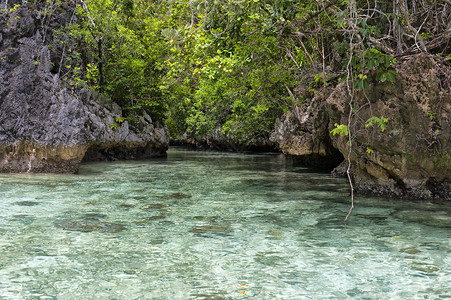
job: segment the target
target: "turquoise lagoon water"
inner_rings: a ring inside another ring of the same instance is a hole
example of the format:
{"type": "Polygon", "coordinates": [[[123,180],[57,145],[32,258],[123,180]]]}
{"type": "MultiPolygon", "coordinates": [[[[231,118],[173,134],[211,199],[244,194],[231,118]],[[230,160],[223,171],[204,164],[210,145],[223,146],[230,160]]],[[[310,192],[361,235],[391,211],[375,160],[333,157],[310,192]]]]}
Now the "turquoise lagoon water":
{"type": "Polygon", "coordinates": [[[78,175],[0,174],[0,299],[353,299],[434,299],[451,298],[451,211],[448,204],[403,201],[358,196],[349,222],[344,225],[343,220],[349,208],[349,194],[346,181],[309,169],[298,167],[279,154],[245,154],[190,151],[174,147],[168,153],[167,159],[83,164],[78,175]]]}

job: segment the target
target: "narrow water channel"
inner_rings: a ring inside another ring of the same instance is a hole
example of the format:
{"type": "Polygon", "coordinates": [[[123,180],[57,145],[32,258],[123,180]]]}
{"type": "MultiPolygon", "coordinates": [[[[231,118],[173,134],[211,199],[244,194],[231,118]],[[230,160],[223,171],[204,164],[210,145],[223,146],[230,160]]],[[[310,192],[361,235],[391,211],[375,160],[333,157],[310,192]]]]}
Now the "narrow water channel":
{"type": "Polygon", "coordinates": [[[345,180],[331,177],[327,174],[293,165],[289,160],[278,154],[245,154],[189,151],[181,148],[169,149],[167,159],[83,164],[78,175],[38,175],[16,174],[0,175],[0,299],[349,299],[435,299],[451,297],[451,210],[449,204],[424,203],[357,196],[355,209],[347,225],[342,222],[349,208],[348,189],[345,180]]]}

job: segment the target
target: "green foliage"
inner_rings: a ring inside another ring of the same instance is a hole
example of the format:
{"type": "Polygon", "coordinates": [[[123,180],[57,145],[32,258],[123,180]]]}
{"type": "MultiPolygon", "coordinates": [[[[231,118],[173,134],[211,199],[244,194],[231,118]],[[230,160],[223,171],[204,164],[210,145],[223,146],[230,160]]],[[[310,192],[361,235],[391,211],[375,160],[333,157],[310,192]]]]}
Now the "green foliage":
{"type": "MultiPolygon", "coordinates": [[[[170,109],[169,116],[171,128],[181,134],[185,132],[193,136],[204,136],[212,133],[220,128],[223,134],[228,135],[239,141],[247,141],[259,135],[267,135],[273,128],[275,120],[290,108],[295,100],[287,94],[287,88],[293,89],[296,83],[291,64],[284,57],[284,51],[279,47],[277,39],[278,32],[270,21],[279,22],[285,14],[291,15],[288,1],[279,1],[276,7],[268,6],[269,1],[225,1],[204,10],[203,6],[196,6],[197,17],[192,24],[180,24],[178,28],[167,29],[162,32],[169,44],[173,45],[171,49],[172,56],[165,62],[168,72],[165,77],[167,88],[165,95],[169,96],[170,109]],[[178,99],[190,99],[182,102],[178,99]]],[[[189,6],[177,4],[171,7],[179,12],[175,15],[184,16],[189,10],[189,6]]],[[[189,13],[187,21],[192,22],[189,13]]]]}
{"type": "MultiPolygon", "coordinates": [[[[148,113],[156,121],[166,121],[172,136],[204,137],[219,131],[243,143],[259,136],[268,136],[274,126],[275,120],[311,98],[336,80],[343,67],[351,73],[352,87],[357,90],[368,89],[371,83],[395,82],[397,74],[394,68],[397,61],[370,40],[387,34],[387,29],[379,25],[379,21],[363,14],[368,5],[366,1],[356,1],[357,12],[352,12],[348,2],[343,0],[328,3],[326,8],[318,1],[278,0],[171,1],[111,0],[86,0],[77,3],[77,21],[54,31],[52,51],[64,54],[61,59],[53,62],[53,72],[67,80],[69,86],[76,87],[87,85],[92,89],[100,92],[122,107],[124,116],[132,125],[137,115],[148,113]],[[300,83],[305,83],[308,96],[298,92],[300,83]],[[356,36],[360,37],[358,43],[352,38],[356,36]]],[[[336,125],[331,134],[344,136],[349,134],[347,125],[336,125]]],[[[373,118],[366,123],[367,127],[377,125],[384,131],[386,120],[373,118]]],[[[50,8],[41,12],[46,16],[52,13],[50,8]]]]}
{"type": "Polygon", "coordinates": [[[80,22],[70,24],[54,31],[54,42],[50,47],[52,51],[64,54],[60,61],[54,61],[53,71],[59,74],[70,85],[78,87],[87,85],[92,89],[100,92],[121,106],[126,117],[132,118],[145,112],[151,115],[154,120],[160,121],[164,119],[167,111],[167,104],[163,99],[160,87],[164,72],[162,66],[169,49],[161,34],[161,30],[167,26],[168,19],[164,13],[160,14],[154,13],[161,3],[145,2],[134,0],[117,1],[109,0],[88,0],[77,4],[77,16],[80,22]]]}
{"type": "Polygon", "coordinates": [[[381,118],[374,116],[373,116],[366,121],[365,128],[371,127],[375,125],[380,128],[380,129],[382,132],[386,129],[386,125],[388,121],[388,119],[383,117],[383,115],[381,118]]]}
{"type": "Polygon", "coordinates": [[[392,57],[381,52],[375,48],[371,48],[362,52],[360,55],[355,55],[345,62],[344,67],[350,66],[358,74],[353,83],[353,87],[358,90],[369,89],[369,80],[372,78],[381,83],[388,81],[394,84],[397,73],[393,67],[396,63],[396,60],[392,57]]]}
{"type": "Polygon", "coordinates": [[[330,133],[335,136],[336,135],[344,136],[348,136],[349,134],[348,127],[347,125],[339,124],[335,123],[334,125],[335,127],[330,133]]]}
{"type": "Polygon", "coordinates": [[[110,128],[111,127],[114,131],[117,130],[118,126],[123,123],[123,122],[127,120],[127,118],[121,117],[117,117],[115,120],[115,122],[111,124],[110,128]]]}
{"type": "Polygon", "coordinates": [[[326,80],[324,74],[316,74],[314,77],[314,82],[316,86],[320,86],[322,84],[326,84],[326,80]]]}
{"type": "MultiPolygon", "coordinates": [[[[8,9],[6,6],[2,9],[0,9],[0,17],[4,15],[8,16],[9,15],[14,15],[14,20],[19,20],[20,18],[20,17],[17,13],[18,9],[22,6],[19,4],[14,4],[14,6],[8,9]]],[[[9,19],[6,23],[6,26],[8,27],[10,26],[9,19]]],[[[1,7],[4,4],[0,4],[1,7]]]]}
{"type": "Polygon", "coordinates": [[[366,152],[369,154],[374,154],[374,150],[368,147],[366,147],[366,152]]]}
{"type": "Polygon", "coordinates": [[[435,121],[437,119],[436,114],[437,113],[428,113],[428,115],[431,121],[435,121]]]}
{"type": "Polygon", "coordinates": [[[13,7],[9,9],[9,13],[11,13],[17,11],[17,9],[22,5],[18,4],[15,4],[14,7],[13,7]]]}
{"type": "Polygon", "coordinates": [[[99,71],[97,65],[92,63],[88,63],[86,67],[86,78],[90,85],[93,90],[99,90],[99,71]]]}

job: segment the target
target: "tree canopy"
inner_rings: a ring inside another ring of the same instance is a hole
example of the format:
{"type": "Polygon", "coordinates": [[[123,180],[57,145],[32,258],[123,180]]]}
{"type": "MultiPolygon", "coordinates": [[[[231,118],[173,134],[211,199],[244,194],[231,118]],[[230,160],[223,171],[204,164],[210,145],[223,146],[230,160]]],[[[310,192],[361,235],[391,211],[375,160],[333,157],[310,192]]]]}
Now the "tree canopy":
{"type": "MultiPolygon", "coordinates": [[[[65,2],[58,0],[47,0],[45,15],[62,6],[74,13],[70,23],[53,32],[52,52],[59,54],[53,57],[53,71],[73,87],[87,86],[102,93],[122,107],[125,113],[124,118],[133,123],[136,115],[146,112],[159,121],[166,121],[173,137],[185,134],[191,137],[204,136],[218,130],[240,141],[245,141],[269,134],[277,118],[312,99],[324,86],[347,80],[350,89],[364,90],[373,82],[394,82],[397,75],[394,68],[397,58],[418,53],[428,54],[442,66],[449,67],[451,55],[450,2],[446,0],[418,0],[413,2],[400,0],[199,0],[76,0],[65,2]]],[[[443,78],[444,84],[449,84],[449,78],[443,78]]]]}

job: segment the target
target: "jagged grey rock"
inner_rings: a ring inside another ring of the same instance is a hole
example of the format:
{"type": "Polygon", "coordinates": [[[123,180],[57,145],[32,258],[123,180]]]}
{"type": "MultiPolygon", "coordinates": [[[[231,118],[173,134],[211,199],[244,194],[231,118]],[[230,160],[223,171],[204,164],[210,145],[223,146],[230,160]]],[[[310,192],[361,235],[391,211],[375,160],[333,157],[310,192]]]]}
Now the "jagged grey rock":
{"type": "Polygon", "coordinates": [[[37,22],[25,6],[20,8],[13,14],[4,14],[0,16],[0,172],[43,172],[72,173],[77,172],[81,159],[112,159],[145,158],[164,155],[168,146],[168,133],[165,125],[155,124],[148,115],[140,117],[140,129],[132,129],[126,121],[118,125],[114,131],[111,125],[123,114],[116,104],[107,104],[103,98],[86,88],[76,92],[63,87],[58,76],[50,73],[51,65],[50,52],[36,24],[37,22]]]}
{"type": "Polygon", "coordinates": [[[317,98],[313,98],[311,102],[301,107],[296,106],[293,111],[276,121],[275,128],[271,134],[270,140],[276,144],[285,154],[293,156],[299,162],[304,165],[333,170],[344,158],[337,148],[333,146],[328,130],[329,122],[329,118],[324,100],[317,98]]]}

